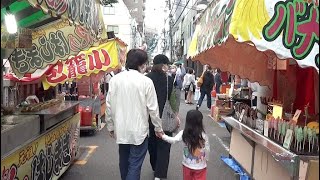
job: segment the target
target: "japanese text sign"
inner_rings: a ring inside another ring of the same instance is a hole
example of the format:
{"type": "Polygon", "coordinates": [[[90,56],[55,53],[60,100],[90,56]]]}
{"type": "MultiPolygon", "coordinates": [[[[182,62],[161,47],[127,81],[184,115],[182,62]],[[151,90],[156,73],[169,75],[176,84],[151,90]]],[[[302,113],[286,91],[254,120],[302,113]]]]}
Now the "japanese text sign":
{"type": "Polygon", "coordinates": [[[80,114],[78,113],[60,125],[43,135],[31,142],[23,146],[1,160],[1,180],[24,180],[47,179],[57,180],[67,169],[71,164],[79,150],[80,121],[80,114]]]}
{"type": "Polygon", "coordinates": [[[78,25],[81,25],[87,29],[92,36],[97,37],[101,36],[101,31],[105,31],[104,24],[102,20],[102,15],[100,5],[96,0],[28,0],[33,6],[40,7],[44,12],[49,13],[53,16],[59,16],[72,22],[78,25]]]}
{"type": "Polygon", "coordinates": [[[32,32],[32,49],[16,49],[9,58],[13,71],[17,77],[21,78],[24,74],[29,73],[33,73],[38,69],[42,69],[46,67],[50,64],[55,64],[59,60],[63,60],[67,59],[70,55],[74,55],[78,54],[82,50],[86,50],[94,45],[99,45],[99,40],[90,34],[88,30],[87,30],[81,26],[75,25],[70,26],[69,21],[65,20],[49,25],[44,29],[40,28],[32,32]]]}
{"type": "Polygon", "coordinates": [[[106,71],[109,69],[119,68],[120,64],[118,56],[118,46],[116,40],[112,40],[97,47],[93,47],[86,51],[81,51],[78,55],[69,57],[66,61],[58,61],[54,67],[50,71],[46,72],[46,75],[42,82],[43,82],[43,86],[45,90],[51,86],[55,86],[60,83],[63,83],[71,79],[79,78],[79,79],[83,76],[88,76],[93,73],[97,74],[98,72],[102,71],[106,71]]]}

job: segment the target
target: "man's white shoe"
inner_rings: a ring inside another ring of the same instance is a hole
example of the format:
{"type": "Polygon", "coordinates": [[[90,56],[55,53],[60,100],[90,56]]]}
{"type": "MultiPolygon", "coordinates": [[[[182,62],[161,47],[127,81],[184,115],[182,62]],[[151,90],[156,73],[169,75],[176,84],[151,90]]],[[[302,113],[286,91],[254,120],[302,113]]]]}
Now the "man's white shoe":
{"type": "Polygon", "coordinates": [[[155,177],[155,179],[153,180],[162,180],[159,178],[155,177]]]}

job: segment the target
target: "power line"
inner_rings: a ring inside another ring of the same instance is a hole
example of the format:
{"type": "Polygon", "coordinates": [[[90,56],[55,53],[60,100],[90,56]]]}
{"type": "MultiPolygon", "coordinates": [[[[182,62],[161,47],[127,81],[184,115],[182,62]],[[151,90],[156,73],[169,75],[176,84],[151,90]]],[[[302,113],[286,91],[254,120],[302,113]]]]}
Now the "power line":
{"type": "MultiPolygon", "coordinates": [[[[173,28],[179,20],[183,13],[190,1],[191,0],[187,0],[189,1],[187,2],[179,16],[173,25],[173,28]]],[[[190,9],[186,15],[188,14],[191,9],[190,9]]]]}
{"type": "Polygon", "coordinates": [[[177,5],[175,12],[172,14],[175,14],[176,13],[179,6],[181,2],[181,0],[177,3],[179,4],[175,4],[177,5]]]}

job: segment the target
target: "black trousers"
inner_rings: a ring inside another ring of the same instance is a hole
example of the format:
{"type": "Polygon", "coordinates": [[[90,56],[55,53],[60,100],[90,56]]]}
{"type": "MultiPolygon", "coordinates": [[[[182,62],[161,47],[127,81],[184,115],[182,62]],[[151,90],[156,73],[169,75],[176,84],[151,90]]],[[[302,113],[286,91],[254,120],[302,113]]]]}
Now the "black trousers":
{"type": "MultiPolygon", "coordinates": [[[[168,170],[170,155],[171,144],[166,142],[159,138],[155,135],[154,127],[150,120],[149,121],[149,134],[148,149],[150,157],[150,163],[154,172],[154,176],[158,178],[167,178],[167,174],[168,170]]],[[[172,136],[172,132],[165,132],[166,135],[171,136],[172,136]]]]}

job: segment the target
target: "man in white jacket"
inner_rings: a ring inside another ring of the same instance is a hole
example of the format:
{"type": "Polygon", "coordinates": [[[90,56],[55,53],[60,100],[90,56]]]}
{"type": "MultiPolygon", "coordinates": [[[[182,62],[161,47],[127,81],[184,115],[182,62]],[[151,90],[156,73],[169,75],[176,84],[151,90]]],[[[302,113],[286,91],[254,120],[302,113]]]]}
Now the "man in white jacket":
{"type": "Polygon", "coordinates": [[[155,132],[158,137],[162,137],[163,133],[161,124],[162,122],[159,116],[159,110],[156,92],[153,83],[151,79],[143,75],[146,69],[146,65],[148,58],[147,54],[145,51],[138,49],[132,49],[127,53],[126,70],[114,76],[109,83],[109,89],[106,102],[106,113],[107,127],[111,137],[115,138],[116,142],[119,146],[119,162],[121,177],[122,180],[139,180],[140,178],[141,169],[148,147],[148,139],[149,125],[148,121],[149,115],[155,128],[155,132]]]}

